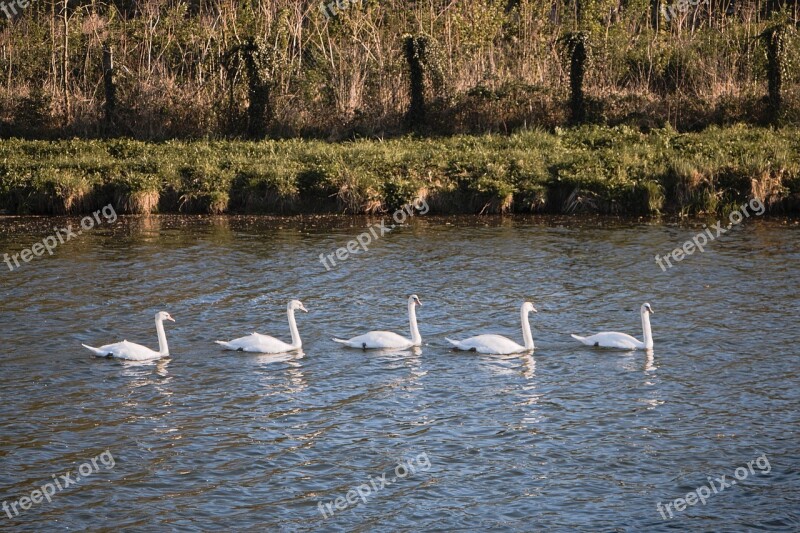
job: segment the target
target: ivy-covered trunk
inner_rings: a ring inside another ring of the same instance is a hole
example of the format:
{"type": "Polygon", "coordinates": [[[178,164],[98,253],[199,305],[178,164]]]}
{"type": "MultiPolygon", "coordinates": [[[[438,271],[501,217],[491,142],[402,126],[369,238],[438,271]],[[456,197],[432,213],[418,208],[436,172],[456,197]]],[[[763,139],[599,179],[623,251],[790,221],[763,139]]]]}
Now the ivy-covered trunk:
{"type": "Polygon", "coordinates": [[[574,124],[580,124],[585,122],[586,118],[586,110],[584,90],[584,81],[588,56],[588,34],[582,31],[569,34],[564,39],[569,62],[570,94],[570,102],[571,122],[574,124]]]}
{"type": "Polygon", "coordinates": [[[760,36],[766,46],[768,95],[767,99],[771,123],[778,122],[782,109],[782,90],[784,74],[787,70],[787,59],[785,51],[785,43],[788,31],[785,23],[778,23],[766,29],[760,36]]]}
{"type": "Polygon", "coordinates": [[[271,83],[270,69],[272,64],[271,48],[261,39],[250,38],[229,50],[224,59],[230,86],[231,109],[233,108],[234,86],[243,73],[247,79],[247,92],[248,102],[246,131],[249,138],[263,138],[266,134],[273,115],[270,99],[271,83]]]}
{"type": "Polygon", "coordinates": [[[404,40],[404,54],[408,65],[409,73],[409,85],[410,103],[408,111],[405,117],[406,123],[410,130],[418,131],[426,125],[426,110],[424,88],[424,77],[423,64],[426,51],[426,38],[422,36],[417,36],[407,35],[404,40]]]}

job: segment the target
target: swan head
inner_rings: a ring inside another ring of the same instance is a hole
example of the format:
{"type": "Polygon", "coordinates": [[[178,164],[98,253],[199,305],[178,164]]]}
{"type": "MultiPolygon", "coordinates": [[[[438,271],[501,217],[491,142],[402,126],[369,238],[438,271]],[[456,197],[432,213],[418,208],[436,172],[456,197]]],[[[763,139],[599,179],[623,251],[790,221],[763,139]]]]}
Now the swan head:
{"type": "Polygon", "coordinates": [[[524,302],[522,305],[522,311],[532,312],[536,313],[537,311],[531,302],[524,302]]]}
{"type": "Polygon", "coordinates": [[[308,312],[307,310],[302,303],[298,300],[291,300],[286,308],[291,311],[297,310],[301,310],[304,312],[308,312]]]}
{"type": "Polygon", "coordinates": [[[654,312],[651,307],[649,303],[644,303],[641,307],[641,313],[643,314],[645,313],[654,314],[654,312]]]}
{"type": "Polygon", "coordinates": [[[418,296],[414,294],[412,294],[408,299],[409,304],[413,304],[421,307],[423,305],[422,304],[418,296]]]}
{"type": "Polygon", "coordinates": [[[171,317],[170,313],[165,312],[161,311],[163,312],[157,312],[155,316],[156,320],[162,322],[166,320],[168,320],[174,322],[176,321],[171,317]]]}

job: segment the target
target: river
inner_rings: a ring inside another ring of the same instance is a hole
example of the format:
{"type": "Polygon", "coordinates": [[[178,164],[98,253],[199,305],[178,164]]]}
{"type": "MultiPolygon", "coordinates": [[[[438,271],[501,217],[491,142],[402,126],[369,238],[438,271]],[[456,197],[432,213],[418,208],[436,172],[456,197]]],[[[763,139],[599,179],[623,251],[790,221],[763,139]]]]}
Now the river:
{"type": "MultiPolygon", "coordinates": [[[[224,530],[295,531],[518,531],[799,530],[800,521],[800,381],[798,346],[800,224],[787,219],[749,219],[664,271],[654,261],[703,231],[703,221],[542,217],[419,217],[380,236],[377,219],[358,217],[211,217],[151,216],[105,221],[12,270],[0,262],[0,500],[11,506],[0,514],[1,530],[183,531],[224,530]],[[522,343],[518,307],[527,299],[539,310],[530,319],[536,348],[532,355],[495,357],[451,350],[445,338],[497,332],[522,343]],[[424,345],[419,350],[375,352],[348,349],[329,340],[384,328],[408,336],[406,297],[414,292],[423,302],[417,313],[424,345]],[[298,354],[271,356],[225,351],[213,343],[258,331],[289,341],[285,302],[300,298],[309,312],[296,315],[304,350],[298,354]],[[137,363],[92,357],[82,343],[96,346],[125,339],[157,348],[153,313],[166,309],[177,321],[165,326],[171,357],[155,362],[137,363]],[[654,351],[620,352],[582,346],[569,336],[605,330],[625,331],[641,339],[640,304],[651,303],[654,351]],[[336,257],[336,250],[367,231],[372,237],[367,250],[336,257]],[[19,500],[57,479],[62,487],[23,510],[19,500]],[[704,502],[680,505],[689,493],[702,495],[704,502]],[[333,255],[337,265],[323,265],[319,255],[333,255]]],[[[0,253],[17,253],[79,221],[73,218],[9,217],[0,219],[0,253]]]]}

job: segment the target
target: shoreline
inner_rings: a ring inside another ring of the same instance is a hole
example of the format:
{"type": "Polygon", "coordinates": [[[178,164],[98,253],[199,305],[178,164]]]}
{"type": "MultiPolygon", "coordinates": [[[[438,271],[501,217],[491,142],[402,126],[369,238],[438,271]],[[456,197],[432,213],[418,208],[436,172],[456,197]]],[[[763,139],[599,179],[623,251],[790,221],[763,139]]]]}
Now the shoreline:
{"type": "Polygon", "coordinates": [[[593,214],[618,216],[713,215],[728,213],[753,198],[762,200],[767,213],[800,214],[800,128],[770,129],[739,125],[683,134],[667,128],[643,133],[627,127],[586,126],[553,132],[525,131],[506,136],[495,135],[361,140],[342,143],[303,140],[231,141],[173,141],[153,143],[125,139],[50,141],[7,140],[0,144],[0,215],[81,215],[111,204],[118,214],[345,215],[385,215],[413,202],[424,202],[432,215],[544,214],[555,215],[593,214]]]}
{"type": "MultiPolygon", "coordinates": [[[[597,224],[610,226],[638,224],[692,227],[717,221],[727,215],[719,213],[710,213],[686,215],[670,214],[638,215],[589,213],[569,214],[543,213],[499,213],[478,215],[472,214],[431,214],[425,215],[415,215],[395,228],[408,228],[418,225],[433,227],[454,227],[476,225],[492,227],[513,223],[528,223],[532,225],[572,226],[581,227],[597,224]]],[[[147,214],[121,214],[113,225],[109,225],[106,229],[111,230],[121,222],[131,225],[146,223],[163,223],[168,225],[173,222],[183,225],[202,224],[214,225],[218,223],[227,224],[245,223],[282,229],[309,225],[323,229],[356,229],[390,219],[391,213],[365,214],[352,214],[330,213],[280,215],[274,214],[249,214],[235,213],[213,214],[183,213],[151,213],[147,214]]],[[[53,221],[78,222],[87,214],[52,215],[38,214],[12,215],[0,214],[0,228],[13,231],[13,224],[35,226],[40,223],[48,225],[53,221]]],[[[800,212],[784,213],[766,212],[762,215],[750,217],[749,224],[756,221],[770,224],[800,225],[800,212]]]]}

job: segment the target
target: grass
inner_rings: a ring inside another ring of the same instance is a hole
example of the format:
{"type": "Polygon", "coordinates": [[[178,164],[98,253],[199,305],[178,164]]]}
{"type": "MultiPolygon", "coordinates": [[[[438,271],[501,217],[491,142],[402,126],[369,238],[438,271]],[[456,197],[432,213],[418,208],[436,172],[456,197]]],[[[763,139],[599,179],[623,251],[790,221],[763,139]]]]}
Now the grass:
{"type": "Polygon", "coordinates": [[[312,140],[238,141],[174,141],[151,143],[124,139],[44,141],[10,140],[0,144],[0,210],[8,214],[78,214],[112,203],[119,213],[183,212],[188,213],[375,213],[389,211],[419,196],[426,200],[434,213],[499,213],[520,212],[637,214],[675,213],[686,214],[714,213],[758,195],[772,211],[797,212],[800,203],[800,131],[796,128],[768,129],[740,125],[687,134],[663,128],[644,133],[625,126],[612,127],[590,126],[549,132],[526,131],[511,135],[459,136],[443,138],[407,138],[330,143],[312,140]]]}

